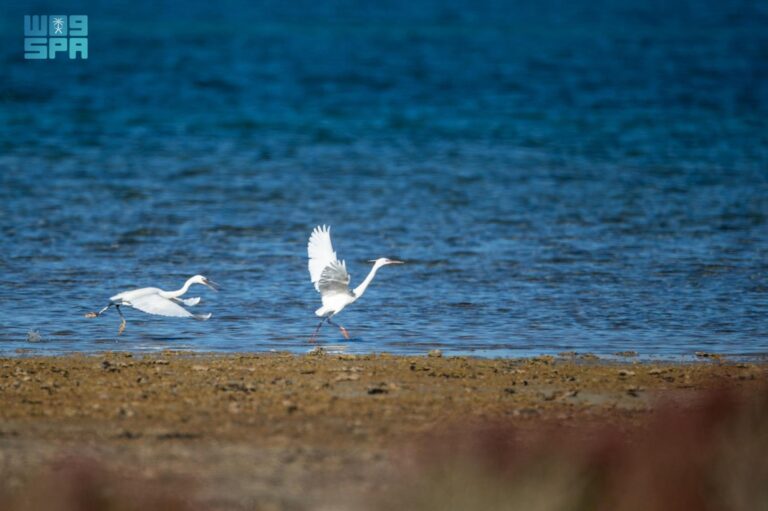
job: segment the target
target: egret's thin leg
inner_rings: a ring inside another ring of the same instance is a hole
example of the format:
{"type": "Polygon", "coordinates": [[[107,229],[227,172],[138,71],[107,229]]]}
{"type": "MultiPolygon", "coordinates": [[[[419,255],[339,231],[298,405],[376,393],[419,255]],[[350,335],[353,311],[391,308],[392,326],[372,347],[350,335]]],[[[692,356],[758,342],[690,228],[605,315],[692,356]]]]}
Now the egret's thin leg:
{"type": "Polygon", "coordinates": [[[124,332],[126,325],[126,320],[122,313],[120,309],[120,305],[116,305],[116,309],[119,314],[121,318],[121,324],[118,331],[118,336],[122,334],[124,332]]]}
{"type": "Polygon", "coordinates": [[[329,319],[329,317],[324,317],[318,325],[311,338],[310,337],[310,342],[312,343],[316,342],[316,338],[320,329],[325,321],[329,319]]]}
{"type": "Polygon", "coordinates": [[[97,312],[89,312],[85,314],[86,319],[87,318],[93,318],[97,317],[101,315],[109,309],[113,304],[111,303],[106,306],[97,312]]]}
{"type": "Polygon", "coordinates": [[[330,315],[328,318],[329,325],[330,324],[339,328],[345,339],[349,340],[350,336],[347,330],[342,326],[333,322],[330,318],[330,315]]]}

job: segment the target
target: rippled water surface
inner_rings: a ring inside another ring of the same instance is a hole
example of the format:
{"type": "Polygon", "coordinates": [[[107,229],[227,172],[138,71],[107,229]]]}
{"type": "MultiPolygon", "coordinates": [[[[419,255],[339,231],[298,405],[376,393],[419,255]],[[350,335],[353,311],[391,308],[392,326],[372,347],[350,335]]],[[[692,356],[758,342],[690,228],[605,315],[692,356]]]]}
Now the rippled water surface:
{"type": "Polygon", "coordinates": [[[89,60],[24,61],[21,31],[26,4],[12,2],[0,9],[0,352],[188,349],[224,351],[308,350],[319,300],[307,278],[305,241],[315,224],[332,224],[336,249],[347,262],[354,285],[368,273],[368,259],[384,256],[403,259],[409,264],[382,269],[363,299],[336,317],[354,336],[345,343],[336,329],[324,328],[320,341],[348,351],[422,353],[437,346],[449,353],[508,356],[569,351],[604,353],[633,350],[648,356],[675,357],[700,350],[734,354],[766,354],[768,345],[768,15],[763,4],[705,1],[673,9],[661,2],[549,2],[513,7],[511,2],[393,2],[384,7],[346,2],[306,3],[199,2],[182,10],[142,0],[106,5],[74,2],[70,12],[90,15],[89,60]],[[225,286],[218,295],[201,288],[199,311],[214,313],[207,323],[159,318],[128,310],[128,331],[118,339],[116,314],[89,321],[82,314],[103,306],[110,295],[135,286],[177,288],[191,274],[202,273],[225,286]]]}

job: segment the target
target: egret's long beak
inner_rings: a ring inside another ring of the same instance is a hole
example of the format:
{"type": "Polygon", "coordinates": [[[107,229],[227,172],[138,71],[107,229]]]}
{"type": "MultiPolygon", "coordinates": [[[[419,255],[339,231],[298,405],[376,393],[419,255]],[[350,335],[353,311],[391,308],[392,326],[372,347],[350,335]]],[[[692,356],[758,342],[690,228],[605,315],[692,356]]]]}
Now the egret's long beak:
{"type": "Polygon", "coordinates": [[[215,282],[208,279],[206,279],[205,284],[206,286],[215,291],[219,291],[221,288],[221,286],[215,282]]]}
{"type": "Polygon", "coordinates": [[[405,262],[404,261],[394,260],[389,260],[389,264],[405,264],[405,262]]]}

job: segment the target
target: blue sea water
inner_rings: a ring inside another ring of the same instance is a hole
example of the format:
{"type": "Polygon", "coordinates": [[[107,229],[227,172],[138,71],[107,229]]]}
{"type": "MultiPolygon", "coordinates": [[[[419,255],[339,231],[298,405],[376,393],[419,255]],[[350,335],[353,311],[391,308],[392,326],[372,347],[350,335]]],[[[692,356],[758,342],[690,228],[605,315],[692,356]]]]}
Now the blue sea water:
{"type": "Polygon", "coordinates": [[[336,251],[346,260],[354,285],[368,273],[368,259],[385,256],[407,260],[407,265],[383,268],[364,297],[336,318],[354,337],[345,342],[337,330],[325,326],[319,341],[350,352],[422,353],[437,347],[452,355],[511,356],[572,351],[606,354],[633,349],[644,356],[678,357],[700,351],[745,355],[768,354],[768,19],[765,2],[554,1],[532,2],[429,0],[383,2],[266,2],[234,1],[177,3],[134,0],[103,3],[73,1],[66,5],[12,1],[0,7],[0,353],[183,349],[207,351],[307,351],[319,301],[306,269],[306,240],[315,224],[332,224],[336,251]],[[102,307],[110,295],[135,286],[177,288],[192,274],[203,273],[225,286],[218,295],[203,289],[197,311],[214,313],[207,323],[159,318],[128,310],[128,330],[118,338],[116,313],[88,321],[82,314],[102,307]],[[23,14],[88,14],[89,60],[26,61],[23,57],[23,14]]]}

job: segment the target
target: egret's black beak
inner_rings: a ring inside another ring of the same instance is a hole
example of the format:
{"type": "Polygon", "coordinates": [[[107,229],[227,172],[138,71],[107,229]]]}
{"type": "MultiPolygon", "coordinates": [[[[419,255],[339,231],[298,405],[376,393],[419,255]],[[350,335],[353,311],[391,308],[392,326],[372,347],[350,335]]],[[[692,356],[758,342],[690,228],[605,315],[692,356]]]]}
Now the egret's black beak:
{"type": "Polygon", "coordinates": [[[221,288],[221,286],[215,282],[208,279],[205,280],[205,285],[215,291],[219,291],[221,288]]]}

